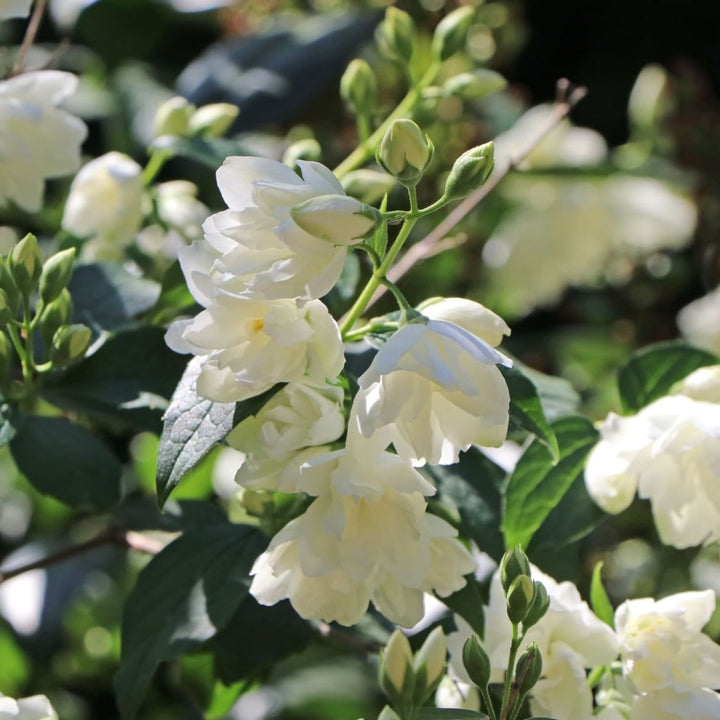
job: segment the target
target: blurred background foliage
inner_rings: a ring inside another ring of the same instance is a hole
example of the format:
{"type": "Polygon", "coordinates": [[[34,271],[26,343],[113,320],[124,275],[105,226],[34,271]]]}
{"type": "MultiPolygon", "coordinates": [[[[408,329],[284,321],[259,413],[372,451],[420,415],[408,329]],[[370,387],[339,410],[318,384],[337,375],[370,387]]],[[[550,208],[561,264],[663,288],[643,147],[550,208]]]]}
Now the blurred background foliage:
{"type": "MultiPolygon", "coordinates": [[[[560,76],[589,87],[589,95],[566,122],[501,187],[452,232],[458,246],[414,267],[402,282],[411,301],[420,302],[428,293],[470,296],[505,314],[514,331],[506,348],[530,367],[571,380],[587,412],[597,419],[616,406],[615,369],[639,346],[677,337],[676,315],[683,306],[714,288],[720,279],[720,4],[707,0],[607,0],[597,4],[570,0],[468,0],[477,10],[465,52],[453,58],[415,117],[436,143],[433,176],[419,188],[427,203],[435,199],[451,161],[466,148],[505,133],[499,145],[509,153],[542,119],[543,109],[524,115],[532,105],[551,102],[560,76]],[[498,71],[509,81],[506,89],[476,101],[443,84],[451,77],[483,67],[498,71]],[[522,117],[519,131],[507,132],[522,117]]],[[[386,2],[341,0],[50,0],[50,16],[43,24],[28,66],[52,65],[79,73],[82,87],[71,106],[91,127],[85,151],[90,158],[114,148],[145,162],[156,107],[178,92],[196,103],[236,102],[242,111],[226,139],[212,147],[188,143],[165,168],[160,179],[190,178],[208,208],[220,207],[213,171],[226,154],[259,154],[280,158],[291,141],[315,137],[329,166],[336,164],[355,147],[355,126],[339,98],[338,83],[349,59],[362,55],[375,70],[380,84],[380,108],[390,111],[404,92],[405,81],[397,66],[380,54],[371,39],[386,2]]],[[[112,685],[119,654],[119,625],[123,601],[146,559],[107,545],[0,585],[0,692],[13,695],[47,692],[63,719],[110,720],[117,717],[112,685]]],[[[140,714],[145,720],[216,718],[307,720],[372,717],[379,703],[363,644],[340,633],[324,640],[299,638],[306,650],[275,665],[241,669],[247,679],[224,685],[213,680],[212,656],[202,652],[161,667],[140,714]]],[[[576,549],[587,577],[596,560],[604,559],[611,598],[674,592],[691,582],[720,590],[717,549],[695,553],[659,548],[646,506],[638,503],[618,520],[602,525],[576,549]]],[[[108,517],[85,515],[37,493],[18,475],[6,451],[0,458],[0,556],[4,570],[92,537],[107,525],[108,517]]],[[[126,528],[153,529],[160,542],[172,528],[151,520],[157,435],[106,429],[124,465],[123,482],[131,500],[119,511],[126,528]]],[[[235,517],[243,511],[234,496],[232,451],[213,453],[173,495],[173,503],[218,496],[235,517]]],[[[50,186],[46,209],[35,219],[7,209],[0,218],[0,242],[12,242],[15,226],[45,234],[57,230],[69,178],[50,186]]],[[[417,75],[428,62],[432,29],[456,3],[444,0],[414,0],[397,4],[412,14],[421,32],[413,61],[417,75]]],[[[262,626],[238,636],[237,657],[262,655],[262,626]]],[[[22,21],[0,24],[0,46],[12,46],[22,38],[22,21]]],[[[387,627],[369,620],[363,631],[369,645],[386,637],[387,627]]],[[[433,228],[420,224],[418,239],[433,228]]]]}

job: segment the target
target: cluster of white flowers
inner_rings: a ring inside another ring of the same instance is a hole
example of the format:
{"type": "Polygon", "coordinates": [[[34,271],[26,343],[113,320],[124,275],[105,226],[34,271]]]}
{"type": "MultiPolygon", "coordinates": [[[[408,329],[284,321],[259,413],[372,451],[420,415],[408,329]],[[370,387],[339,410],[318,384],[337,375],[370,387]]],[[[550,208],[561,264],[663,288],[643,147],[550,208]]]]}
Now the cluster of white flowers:
{"type": "MultiPolygon", "coordinates": [[[[713,720],[720,718],[720,695],[713,691],[720,687],[720,647],[701,631],[715,609],[716,599],[712,590],[676,594],[657,601],[647,598],[626,601],[616,609],[613,628],[600,621],[581,598],[577,588],[570,582],[558,582],[533,567],[532,575],[546,587],[550,602],[547,614],[527,632],[525,643],[536,642],[542,656],[543,668],[541,678],[531,692],[530,705],[533,715],[552,717],[558,720],[679,720],[692,717],[713,720]],[[588,680],[588,672],[602,666],[607,669],[595,698],[588,680]]],[[[498,572],[491,580],[489,604],[485,609],[485,646],[491,662],[491,682],[501,682],[506,668],[512,632],[498,572]]],[[[448,637],[451,675],[455,678],[456,694],[444,692],[440,698],[445,705],[478,709],[477,699],[468,689],[469,679],[462,665],[461,649],[471,630],[464,620],[457,618],[458,631],[448,637]],[[468,704],[468,698],[474,698],[474,707],[468,704]]]]}
{"type": "Polygon", "coordinates": [[[203,236],[179,252],[180,262],[191,292],[205,309],[194,318],[173,322],[166,337],[171,348],[204,358],[196,386],[200,395],[222,402],[247,400],[286,382],[256,414],[244,420],[228,437],[228,444],[246,454],[236,480],[249,488],[308,494],[315,498],[308,510],[278,533],[253,568],[252,594],[265,605],[288,598],[301,616],[354,625],[372,602],[390,619],[405,626],[415,624],[423,613],[423,593],[433,591],[444,597],[461,588],[476,564],[450,524],[426,512],[426,498],[436,491],[413,466],[452,463],[472,444],[500,445],[508,427],[509,392],[497,365],[511,362],[494,347],[509,330],[501,319],[477,303],[453,298],[427,307],[424,322],[405,325],[386,342],[362,377],[345,427],[344,393],[337,379],[344,365],[344,349],[338,327],[320,298],[338,281],[349,248],[377,224],[377,212],[345,194],[334,174],[316,162],[298,162],[302,176],[274,160],[233,156],[217,171],[218,185],[229,208],[206,219],[203,236]]]}

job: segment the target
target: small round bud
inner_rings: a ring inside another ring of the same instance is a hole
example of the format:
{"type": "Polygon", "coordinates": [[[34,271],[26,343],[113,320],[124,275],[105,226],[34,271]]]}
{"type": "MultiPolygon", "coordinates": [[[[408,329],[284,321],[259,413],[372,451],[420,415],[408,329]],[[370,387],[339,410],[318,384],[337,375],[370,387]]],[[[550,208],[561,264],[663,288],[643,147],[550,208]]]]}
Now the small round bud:
{"type": "Polygon", "coordinates": [[[381,141],[378,152],[378,160],[384,168],[406,186],[413,186],[418,183],[432,158],[433,150],[432,143],[415,122],[408,119],[397,119],[391,124],[385,133],[381,141]]]}
{"type": "Polygon", "coordinates": [[[313,198],[291,208],[291,215],[296,224],[303,230],[313,236],[327,241],[335,245],[348,245],[358,242],[374,228],[380,218],[378,211],[349,196],[341,195],[325,195],[313,198]]]}
{"type": "Polygon", "coordinates": [[[194,112],[189,121],[189,133],[192,135],[197,135],[208,138],[218,138],[225,134],[237,117],[240,111],[237,106],[229,103],[215,103],[203,106],[194,112]]]}
{"type": "Polygon", "coordinates": [[[443,94],[447,96],[455,96],[467,101],[478,100],[488,95],[501,90],[508,86],[505,78],[497,72],[483,68],[471,72],[461,73],[453,76],[446,81],[442,87],[443,94]]]}
{"type": "Polygon", "coordinates": [[[500,578],[502,586],[506,595],[512,582],[520,575],[525,575],[531,578],[531,570],[529,561],[526,555],[519,546],[507,551],[501,560],[499,571],[500,578]]]}
{"type": "Polygon", "coordinates": [[[0,287],[5,293],[8,305],[14,318],[19,308],[20,293],[10,272],[6,259],[0,258],[0,287]]]}
{"type": "Polygon", "coordinates": [[[374,110],[377,92],[377,85],[374,72],[365,60],[357,58],[350,62],[341,79],[340,86],[340,95],[353,113],[357,115],[367,115],[374,110]]]}
{"type": "Polygon", "coordinates": [[[36,289],[42,270],[42,260],[36,238],[33,234],[28,234],[11,250],[8,260],[9,269],[15,284],[22,294],[28,295],[36,289]]]}
{"type": "Polygon", "coordinates": [[[471,6],[463,6],[448,14],[437,26],[433,37],[432,46],[433,53],[442,62],[460,50],[465,44],[470,26],[474,17],[475,11],[471,6]]]}
{"type": "Polygon", "coordinates": [[[53,337],[59,328],[64,325],[68,325],[71,321],[73,312],[73,304],[71,296],[67,289],[63,289],[55,300],[45,306],[41,314],[39,322],[40,332],[41,336],[46,348],[51,348],[53,337]]]}
{"type": "Polygon", "coordinates": [[[381,653],[379,673],[380,686],[395,705],[395,696],[402,696],[408,676],[412,674],[412,668],[413,658],[408,639],[401,631],[395,630],[391,636],[385,648],[381,653]]]}
{"type": "Polygon", "coordinates": [[[415,43],[415,25],[410,15],[393,6],[387,8],[384,20],[378,27],[376,33],[376,40],[380,49],[386,56],[404,63],[408,63],[412,56],[415,43]]]}
{"type": "Polygon", "coordinates": [[[341,180],[343,187],[348,195],[352,196],[367,204],[372,204],[379,200],[395,186],[397,181],[394,177],[384,172],[363,168],[351,172],[344,176],[341,180]]]}
{"type": "Polygon", "coordinates": [[[507,592],[507,613],[508,617],[513,624],[517,624],[523,621],[531,605],[534,598],[535,589],[531,578],[526,575],[518,575],[511,584],[507,592]]]}
{"type": "Polygon", "coordinates": [[[195,106],[180,96],[174,96],[160,105],[156,112],[154,120],[154,137],[160,137],[166,135],[178,136],[183,137],[188,134],[190,118],[196,110],[195,106]]]}
{"type": "Polygon", "coordinates": [[[85,354],[90,343],[92,334],[90,328],[81,324],[75,324],[62,326],[57,330],[53,338],[50,353],[50,360],[52,364],[58,367],[64,367],[82,358],[85,354]]]}
{"type": "Polygon", "coordinates": [[[520,656],[516,664],[515,673],[515,680],[518,685],[519,695],[521,698],[529,692],[537,683],[542,673],[542,659],[540,651],[536,643],[532,641],[520,656]]]}
{"type": "Polygon", "coordinates": [[[314,161],[321,161],[322,157],[322,150],[318,141],[313,138],[304,138],[292,143],[285,151],[283,157],[283,163],[288,166],[294,168],[299,160],[314,161]]]}
{"type": "Polygon", "coordinates": [[[445,635],[441,627],[436,627],[428,636],[415,657],[413,665],[416,679],[415,690],[416,705],[421,705],[437,687],[444,673],[447,654],[447,645],[445,635]]]}
{"type": "Polygon", "coordinates": [[[40,296],[44,303],[50,303],[59,296],[63,289],[67,287],[73,272],[73,265],[76,252],[76,248],[69,248],[54,255],[46,261],[43,268],[39,284],[40,296]]]}
{"type": "Polygon", "coordinates": [[[477,637],[473,635],[465,643],[462,650],[462,656],[463,664],[468,675],[472,682],[481,689],[485,689],[489,682],[491,674],[491,665],[490,658],[477,637]]]}
{"type": "Polygon", "coordinates": [[[533,584],[535,589],[535,593],[533,601],[523,621],[523,627],[525,630],[536,624],[547,612],[550,602],[547,592],[543,584],[539,581],[534,581],[533,584]]]}
{"type": "Polygon", "coordinates": [[[455,162],[449,174],[445,184],[444,197],[451,199],[459,199],[465,197],[486,182],[494,167],[494,146],[493,142],[489,142],[471,149],[462,154],[455,162]]]}

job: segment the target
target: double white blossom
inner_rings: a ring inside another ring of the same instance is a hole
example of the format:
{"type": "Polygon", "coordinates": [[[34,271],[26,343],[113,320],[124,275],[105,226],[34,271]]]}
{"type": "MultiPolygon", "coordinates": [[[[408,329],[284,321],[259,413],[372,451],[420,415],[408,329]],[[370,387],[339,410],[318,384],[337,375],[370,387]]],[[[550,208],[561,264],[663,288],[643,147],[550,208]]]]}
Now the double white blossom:
{"type": "Polygon", "coordinates": [[[10,697],[0,694],[0,720],[57,720],[58,716],[46,696],[40,695],[18,699],[16,700],[10,697]]]}
{"type": "Polygon", "coordinates": [[[74,172],[80,166],[80,147],[88,132],[83,122],[59,106],[76,91],[78,80],[73,74],[57,71],[39,71],[26,73],[0,82],[0,205],[10,200],[27,212],[37,212],[41,207],[45,179],[60,177],[74,172]]]}
{"type": "Polygon", "coordinates": [[[601,439],[590,454],[585,471],[586,485],[591,496],[602,508],[611,513],[619,513],[628,507],[636,493],[651,502],[653,515],[660,538],[665,543],[682,549],[720,539],[720,405],[698,401],[679,395],[664,397],[652,403],[633,416],[623,418],[611,413],[600,428],[601,439]]]}

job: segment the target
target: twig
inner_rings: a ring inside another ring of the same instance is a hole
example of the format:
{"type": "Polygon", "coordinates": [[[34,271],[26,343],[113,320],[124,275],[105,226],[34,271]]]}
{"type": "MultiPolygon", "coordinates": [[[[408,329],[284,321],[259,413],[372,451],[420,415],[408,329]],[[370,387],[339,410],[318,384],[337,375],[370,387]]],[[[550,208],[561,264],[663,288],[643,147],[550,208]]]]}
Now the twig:
{"type": "MultiPolygon", "coordinates": [[[[489,195],[512,170],[517,169],[522,162],[558,124],[587,95],[587,89],[583,87],[573,87],[567,79],[560,79],[556,86],[556,100],[545,126],[530,140],[525,148],[503,166],[496,166],[495,170],[487,182],[468,196],[442,221],[424,238],[411,246],[386,275],[392,282],[396,282],[403,276],[418,262],[453,246],[446,236],[461,221],[483,200],[489,195]]],[[[367,308],[377,301],[386,291],[385,286],[380,286],[369,301],[367,308]]]]}
{"type": "Polygon", "coordinates": [[[47,5],[48,0],[37,0],[24,37],[11,73],[11,77],[20,74],[23,69],[26,56],[33,44],[47,5]]]}

